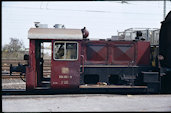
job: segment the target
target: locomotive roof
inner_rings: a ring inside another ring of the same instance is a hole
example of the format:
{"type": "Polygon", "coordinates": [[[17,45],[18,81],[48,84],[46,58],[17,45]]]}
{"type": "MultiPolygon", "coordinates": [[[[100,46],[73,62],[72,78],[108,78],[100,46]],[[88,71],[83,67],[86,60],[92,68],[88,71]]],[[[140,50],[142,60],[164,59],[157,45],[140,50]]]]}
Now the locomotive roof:
{"type": "Polygon", "coordinates": [[[78,40],[82,40],[83,38],[82,32],[81,29],[65,29],[49,28],[30,28],[28,32],[28,38],[31,39],[65,39],[78,40]]]}

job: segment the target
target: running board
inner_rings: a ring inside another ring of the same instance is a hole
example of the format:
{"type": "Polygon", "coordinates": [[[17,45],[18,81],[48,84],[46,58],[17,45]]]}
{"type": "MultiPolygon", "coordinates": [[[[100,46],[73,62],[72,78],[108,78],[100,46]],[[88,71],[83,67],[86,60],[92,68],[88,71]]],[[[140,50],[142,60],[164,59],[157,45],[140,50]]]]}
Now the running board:
{"type": "Polygon", "coordinates": [[[97,93],[112,94],[110,93],[119,94],[141,94],[148,93],[147,91],[148,87],[146,86],[130,86],[114,85],[80,85],[80,93],[97,93]]]}
{"type": "Polygon", "coordinates": [[[42,95],[55,94],[146,94],[148,93],[148,89],[147,86],[112,86],[114,85],[110,86],[105,86],[91,85],[85,86],[87,85],[81,85],[80,88],[72,89],[52,89],[49,87],[38,87],[33,90],[24,90],[26,91],[22,90],[2,90],[2,95],[23,95],[21,94],[26,95],[33,94],[37,95],[42,94],[42,95]]]}
{"type": "Polygon", "coordinates": [[[131,86],[117,85],[80,85],[79,88],[135,88],[133,89],[138,88],[147,88],[147,86],[131,86]]]}

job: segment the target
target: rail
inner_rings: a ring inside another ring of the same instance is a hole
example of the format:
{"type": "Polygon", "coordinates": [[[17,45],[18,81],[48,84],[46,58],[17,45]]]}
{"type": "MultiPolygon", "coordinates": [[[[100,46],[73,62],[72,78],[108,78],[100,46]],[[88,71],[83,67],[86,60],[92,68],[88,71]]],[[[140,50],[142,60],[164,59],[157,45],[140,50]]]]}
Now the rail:
{"type": "MultiPolygon", "coordinates": [[[[0,61],[2,61],[1,65],[2,64],[1,68],[2,70],[1,69],[2,73],[1,71],[2,79],[9,78],[19,78],[20,77],[20,73],[18,72],[13,72],[12,76],[10,76],[10,64],[12,64],[14,66],[18,66],[19,61],[21,65],[22,64],[26,64],[27,62],[27,61],[20,59],[3,59],[0,61]]],[[[44,68],[43,73],[44,75],[42,76],[47,76],[51,74],[51,60],[50,59],[46,59],[45,58],[44,63],[43,70],[44,68]]]]}

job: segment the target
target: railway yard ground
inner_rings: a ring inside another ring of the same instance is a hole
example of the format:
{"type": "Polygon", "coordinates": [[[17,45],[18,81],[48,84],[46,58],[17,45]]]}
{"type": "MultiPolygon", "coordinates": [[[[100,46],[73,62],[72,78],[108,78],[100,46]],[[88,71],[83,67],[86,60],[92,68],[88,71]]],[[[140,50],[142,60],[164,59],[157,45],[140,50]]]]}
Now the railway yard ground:
{"type": "MultiPolygon", "coordinates": [[[[54,95],[2,95],[2,112],[56,112],[65,111],[63,112],[70,111],[167,111],[165,112],[171,111],[171,94],[145,94],[133,95],[105,94],[58,94],[54,95]]],[[[8,79],[2,79],[2,89],[25,89],[25,82],[24,82],[19,78],[17,79],[12,78],[8,79]]]]}
{"type": "Polygon", "coordinates": [[[17,95],[11,96],[2,96],[2,111],[5,112],[48,112],[71,111],[123,111],[171,111],[171,95],[126,95],[106,94],[66,94],[64,95],[25,95],[15,96],[17,95]]]}

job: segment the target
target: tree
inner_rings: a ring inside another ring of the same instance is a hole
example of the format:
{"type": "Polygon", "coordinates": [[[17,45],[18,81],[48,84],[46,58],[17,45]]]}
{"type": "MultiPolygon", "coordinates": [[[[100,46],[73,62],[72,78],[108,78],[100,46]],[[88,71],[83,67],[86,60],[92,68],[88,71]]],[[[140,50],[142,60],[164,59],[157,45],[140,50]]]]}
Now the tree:
{"type": "Polygon", "coordinates": [[[10,43],[5,45],[4,44],[3,51],[14,52],[21,51],[22,49],[26,49],[25,48],[23,44],[23,42],[16,38],[10,38],[10,43]]]}
{"type": "Polygon", "coordinates": [[[2,58],[9,59],[23,59],[24,54],[26,54],[25,48],[23,44],[23,42],[16,38],[10,38],[10,43],[3,46],[2,51],[2,58]]]}

